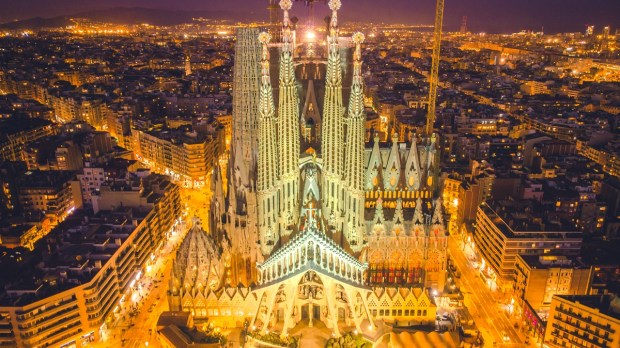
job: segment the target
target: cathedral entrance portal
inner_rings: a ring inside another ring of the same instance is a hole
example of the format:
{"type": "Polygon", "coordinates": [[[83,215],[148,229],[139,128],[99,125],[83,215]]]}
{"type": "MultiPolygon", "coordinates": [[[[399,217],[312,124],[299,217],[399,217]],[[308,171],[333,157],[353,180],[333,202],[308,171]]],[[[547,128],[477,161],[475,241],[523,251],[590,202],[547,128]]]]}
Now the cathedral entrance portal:
{"type": "Polygon", "coordinates": [[[310,317],[309,313],[312,312],[312,320],[322,320],[320,310],[320,306],[318,305],[305,304],[301,306],[301,320],[305,321],[310,319],[310,317]],[[312,306],[312,310],[310,310],[310,306],[312,306]]]}
{"type": "Polygon", "coordinates": [[[345,320],[345,309],[343,308],[339,308],[338,311],[338,322],[344,322],[345,320]]]}

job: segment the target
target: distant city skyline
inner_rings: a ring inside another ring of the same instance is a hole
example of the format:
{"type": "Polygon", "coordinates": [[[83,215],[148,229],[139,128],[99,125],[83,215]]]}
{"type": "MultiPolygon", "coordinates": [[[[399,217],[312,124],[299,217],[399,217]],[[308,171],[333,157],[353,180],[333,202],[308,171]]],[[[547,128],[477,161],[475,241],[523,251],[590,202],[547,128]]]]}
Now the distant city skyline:
{"type": "MultiPolygon", "coordinates": [[[[445,26],[447,30],[458,30],[462,16],[468,16],[468,27],[473,31],[504,32],[512,32],[524,29],[538,31],[544,28],[545,32],[585,31],[586,25],[595,25],[599,31],[602,26],[608,25],[612,27],[612,32],[620,26],[620,0],[505,0],[501,1],[485,0],[447,0],[445,7],[445,26]]],[[[216,11],[223,15],[230,14],[231,19],[267,19],[266,0],[108,0],[104,1],[86,0],[38,0],[16,1],[0,0],[0,21],[5,22],[36,17],[50,17],[76,14],[87,11],[106,9],[119,6],[157,8],[182,11],[216,11]]],[[[435,0],[384,0],[380,2],[373,0],[343,0],[343,8],[347,9],[343,14],[343,20],[366,20],[378,22],[417,24],[433,24],[435,0]]],[[[294,12],[300,17],[307,15],[300,2],[294,6],[294,12]]],[[[325,14],[324,5],[318,5],[315,17],[322,18],[325,14]]]]}

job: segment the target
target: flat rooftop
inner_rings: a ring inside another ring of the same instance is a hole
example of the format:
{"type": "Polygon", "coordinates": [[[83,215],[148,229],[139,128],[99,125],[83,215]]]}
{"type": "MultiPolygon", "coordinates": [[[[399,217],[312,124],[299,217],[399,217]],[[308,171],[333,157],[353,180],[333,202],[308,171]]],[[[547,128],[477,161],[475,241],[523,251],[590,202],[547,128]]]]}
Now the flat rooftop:
{"type": "Polygon", "coordinates": [[[554,295],[556,296],[570,302],[578,303],[590,308],[599,310],[598,311],[602,314],[613,318],[620,321],[620,299],[616,295],[578,295],[577,296],[571,295],[554,295]]]}

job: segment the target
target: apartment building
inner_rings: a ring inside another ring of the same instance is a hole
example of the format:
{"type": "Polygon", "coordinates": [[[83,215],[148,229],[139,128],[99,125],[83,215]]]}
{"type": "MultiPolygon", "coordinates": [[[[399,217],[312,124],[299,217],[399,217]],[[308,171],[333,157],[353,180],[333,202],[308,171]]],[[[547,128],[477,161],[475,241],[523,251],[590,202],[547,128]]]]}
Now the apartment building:
{"type": "Polygon", "coordinates": [[[225,136],[223,126],[211,134],[196,131],[190,126],[183,126],[173,130],[151,131],[132,129],[133,149],[137,159],[156,172],[168,175],[176,182],[185,187],[204,187],[215,163],[224,149],[225,136]]]}
{"type": "Polygon", "coordinates": [[[515,268],[514,295],[519,305],[523,307],[525,300],[533,310],[538,311],[544,308],[548,308],[554,295],[564,295],[569,294],[584,295],[588,294],[592,278],[593,271],[591,267],[585,265],[576,257],[549,255],[517,255],[515,268]]]}
{"type": "Polygon", "coordinates": [[[620,300],[614,295],[588,295],[584,296],[556,295],[552,300],[544,340],[545,345],[551,347],[611,348],[620,346],[620,300]]]}
{"type": "Polygon", "coordinates": [[[515,276],[517,255],[579,255],[582,242],[582,233],[576,230],[575,225],[563,220],[552,220],[545,212],[543,207],[533,200],[516,200],[489,201],[481,204],[477,211],[474,239],[476,248],[482,258],[483,270],[487,272],[491,282],[508,289],[512,287],[515,276]]]}
{"type": "Polygon", "coordinates": [[[41,119],[18,119],[14,118],[0,120],[0,159],[7,161],[22,161],[22,151],[25,145],[44,137],[52,135],[56,132],[51,122],[41,119]]]}
{"type": "MultiPolygon", "coordinates": [[[[7,283],[0,293],[0,346],[39,347],[82,347],[99,338],[106,329],[106,324],[116,319],[115,309],[123,296],[131,296],[136,278],[140,276],[152,254],[161,243],[180,214],[179,188],[161,175],[149,175],[138,179],[140,190],[131,191],[141,198],[139,206],[117,203],[113,209],[96,211],[79,210],[52,231],[38,247],[42,258],[32,263],[26,262],[18,277],[7,283]]],[[[25,258],[37,257],[30,255],[21,255],[25,258]]]]}
{"type": "Polygon", "coordinates": [[[78,182],[74,180],[75,174],[70,171],[43,171],[36,170],[27,172],[18,179],[18,201],[26,216],[30,216],[34,219],[41,217],[45,217],[52,226],[63,220],[77,206],[81,206],[81,196],[78,182]]]}

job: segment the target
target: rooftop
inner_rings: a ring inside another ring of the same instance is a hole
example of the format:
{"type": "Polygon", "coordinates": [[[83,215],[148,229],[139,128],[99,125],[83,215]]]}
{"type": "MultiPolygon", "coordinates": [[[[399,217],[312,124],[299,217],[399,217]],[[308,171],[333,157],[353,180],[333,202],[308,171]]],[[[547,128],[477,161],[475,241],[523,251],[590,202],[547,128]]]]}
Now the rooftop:
{"type": "Polygon", "coordinates": [[[612,294],[605,295],[553,295],[564,300],[579,304],[597,310],[602,314],[617,320],[620,320],[620,298],[612,294]]]}
{"type": "Polygon", "coordinates": [[[575,225],[568,221],[557,219],[551,219],[547,214],[543,206],[532,200],[519,200],[507,199],[509,200],[489,201],[480,205],[480,209],[490,218],[498,229],[508,238],[522,238],[551,239],[582,239],[581,233],[577,231],[575,225]]]}
{"type": "Polygon", "coordinates": [[[578,257],[571,256],[547,255],[531,255],[519,254],[518,257],[522,258],[527,265],[532,269],[566,268],[579,269],[588,268],[578,257]]]}
{"type": "Polygon", "coordinates": [[[48,126],[53,125],[50,121],[38,118],[11,117],[6,119],[0,119],[0,142],[4,142],[7,137],[18,133],[48,126]]]}
{"type": "Polygon", "coordinates": [[[27,172],[18,179],[20,188],[25,189],[46,189],[51,188],[59,190],[69,181],[75,176],[75,173],[71,171],[62,171],[52,170],[48,171],[35,170],[27,172]]]}
{"type": "Polygon", "coordinates": [[[134,209],[121,207],[115,211],[101,211],[95,215],[86,210],[79,210],[60,224],[47,236],[38,243],[34,252],[39,252],[43,254],[42,262],[35,267],[21,267],[17,277],[6,281],[5,285],[0,294],[0,305],[13,306],[23,306],[41,299],[85,283],[89,282],[115,253],[136,228],[136,222],[143,214],[134,214],[134,209]]]}

